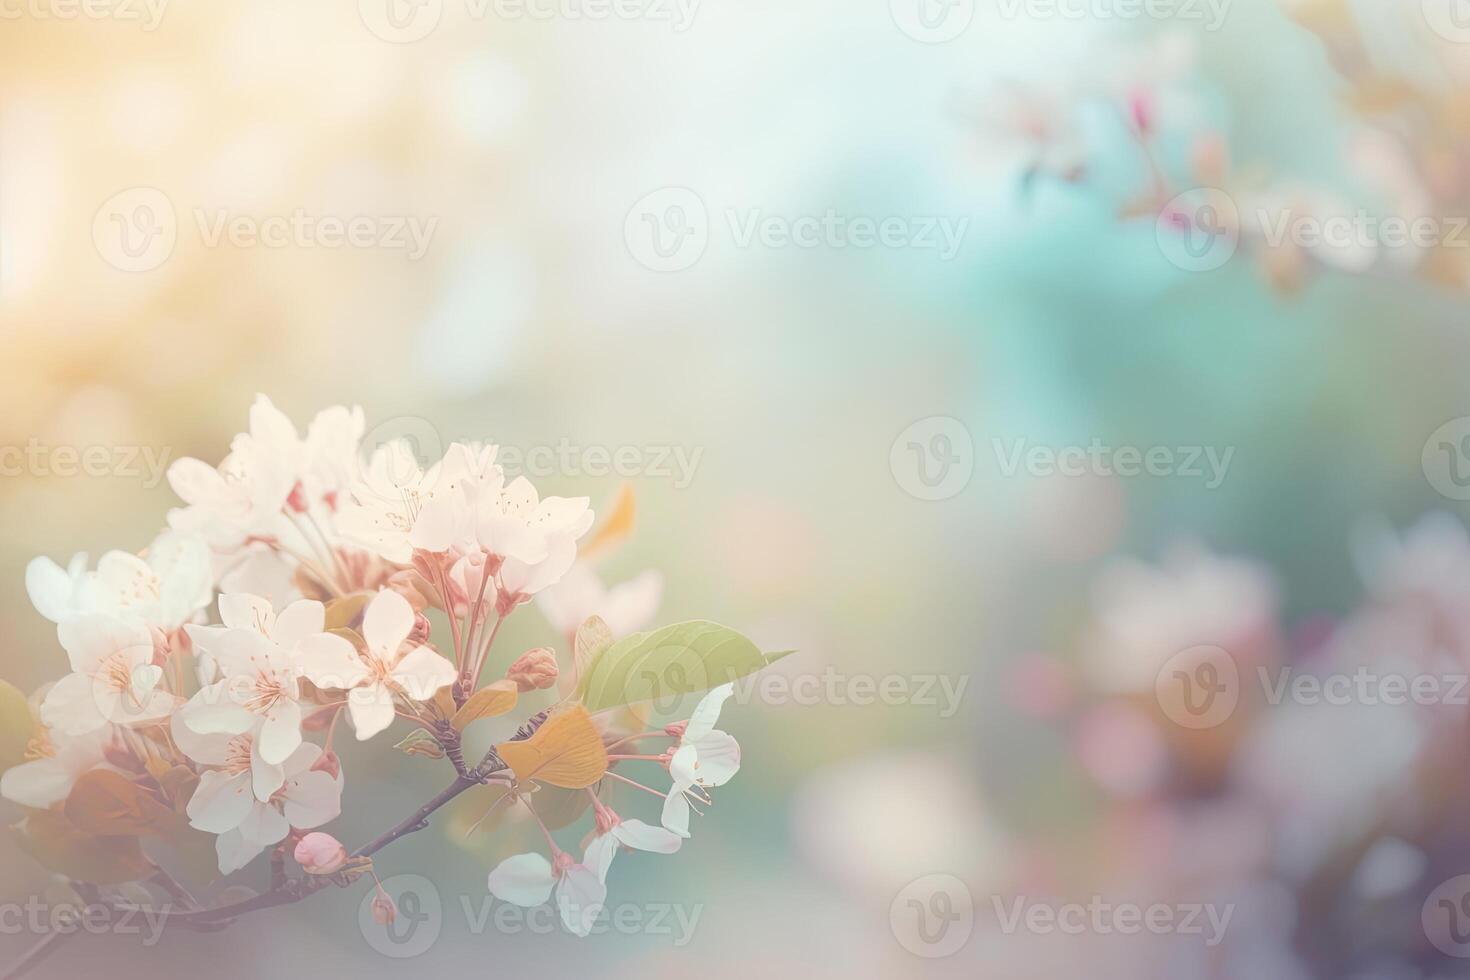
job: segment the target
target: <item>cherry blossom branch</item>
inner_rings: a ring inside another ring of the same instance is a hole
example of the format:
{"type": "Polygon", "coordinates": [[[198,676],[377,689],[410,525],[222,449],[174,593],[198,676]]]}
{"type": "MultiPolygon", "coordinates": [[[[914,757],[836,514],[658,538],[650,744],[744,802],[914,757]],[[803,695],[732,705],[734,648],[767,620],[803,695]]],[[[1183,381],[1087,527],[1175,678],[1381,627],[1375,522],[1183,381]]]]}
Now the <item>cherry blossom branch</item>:
{"type": "MultiPolygon", "coordinates": [[[[184,910],[158,909],[161,921],[207,931],[224,927],[243,915],[304,900],[334,883],[330,876],[291,879],[273,890],[217,908],[184,910]]],[[[401,838],[427,828],[432,815],[471,788],[487,783],[507,767],[492,747],[474,769],[456,778],[452,783],[420,807],[411,815],[355,851],[352,856],[356,858],[369,858],[401,838]]],[[[0,976],[0,980],[15,980],[33,967],[52,951],[57,943],[73,933],[54,932],[47,935],[0,976]]]]}

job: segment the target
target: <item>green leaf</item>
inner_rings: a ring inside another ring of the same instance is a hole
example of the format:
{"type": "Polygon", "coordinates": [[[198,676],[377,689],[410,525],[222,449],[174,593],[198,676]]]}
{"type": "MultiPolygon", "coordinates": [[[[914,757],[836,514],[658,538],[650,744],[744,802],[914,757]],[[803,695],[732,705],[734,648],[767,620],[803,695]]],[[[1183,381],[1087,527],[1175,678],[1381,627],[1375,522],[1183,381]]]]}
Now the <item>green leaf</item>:
{"type": "Polygon", "coordinates": [[[445,757],[445,750],[436,738],[427,729],[419,728],[407,735],[398,743],[394,747],[404,753],[434,759],[441,759],[445,757]]]}
{"type": "Polygon", "coordinates": [[[24,761],[29,743],[34,734],[35,724],[25,695],[9,683],[0,680],[0,772],[24,761]]]}
{"type": "Polygon", "coordinates": [[[591,712],[619,706],[648,701],[663,703],[739,679],[763,668],[790,653],[763,654],[754,643],[736,631],[709,621],[690,621],[646,633],[635,634],[618,641],[596,658],[578,684],[578,695],[591,712]]]}

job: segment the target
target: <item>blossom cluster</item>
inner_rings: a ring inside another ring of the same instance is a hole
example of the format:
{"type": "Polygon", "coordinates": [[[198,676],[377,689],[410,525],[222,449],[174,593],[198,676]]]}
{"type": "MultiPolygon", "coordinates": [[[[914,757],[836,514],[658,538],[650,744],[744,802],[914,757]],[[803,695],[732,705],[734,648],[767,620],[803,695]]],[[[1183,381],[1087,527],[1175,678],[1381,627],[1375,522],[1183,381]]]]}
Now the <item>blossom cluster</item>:
{"type": "MultiPolygon", "coordinates": [[[[364,446],[364,412],[335,406],[319,413],[303,433],[263,395],[220,464],[181,458],[167,474],[182,503],[141,556],[112,550],[93,563],[78,554],[64,567],[42,556],[27,567],[26,588],[38,613],[55,623],[67,673],[27,701],[5,684],[30,719],[28,739],[7,754],[0,795],[27,810],[20,832],[31,853],[54,870],[91,887],[130,881],[177,881],[143,844],[160,838],[186,852],[212,840],[210,878],[231,874],[272,853],[271,898],[304,897],[326,882],[346,886],[373,872],[372,853],[423,823],[417,816],[354,852],[324,829],[342,814],[347,778],[334,747],[340,732],[374,741],[402,721],[414,728],[392,748],[452,765],[455,782],[440,802],[480,785],[499,789],[497,806],[524,807],[541,827],[548,850],[511,857],[488,874],[488,888],[503,901],[539,906],[553,896],[567,929],[586,936],[603,907],[609,868],[620,849],[673,853],[690,834],[690,819],[740,767],[739,743],[714,727],[733,680],[770,662],[736,632],[702,621],[639,634],[657,608],[662,582],[652,571],[609,590],[592,565],[632,529],[633,500],[626,489],[596,532],[589,498],[543,497],[524,477],[506,481],[493,445],[456,443],[427,466],[404,440],[364,446]],[[567,662],[546,646],[522,653],[490,680],[501,623],[534,599],[571,650],[567,662]],[[558,793],[593,820],[579,858],[562,849],[537,809],[558,793]],[[466,762],[466,731],[473,723],[518,709],[525,715],[514,736],[466,762]],[[655,823],[621,816],[610,803],[614,788],[629,784],[664,801],[655,823]],[[655,723],[649,700],[704,694],[687,718],[655,723]],[[664,789],[613,770],[641,763],[665,774],[664,789]]],[[[385,921],[396,913],[379,884],[376,907],[385,921]]]]}

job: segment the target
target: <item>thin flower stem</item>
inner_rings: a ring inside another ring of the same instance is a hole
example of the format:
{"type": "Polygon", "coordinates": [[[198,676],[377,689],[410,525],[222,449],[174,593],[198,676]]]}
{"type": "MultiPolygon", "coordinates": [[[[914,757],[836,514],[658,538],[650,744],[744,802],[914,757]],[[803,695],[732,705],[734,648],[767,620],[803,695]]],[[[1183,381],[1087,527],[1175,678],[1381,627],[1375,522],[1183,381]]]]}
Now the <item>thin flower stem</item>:
{"type": "Polygon", "coordinates": [[[503,616],[498,616],[485,641],[476,659],[476,665],[472,676],[470,685],[472,690],[478,687],[484,668],[488,661],[489,655],[503,623],[509,616],[509,611],[503,616]]]}
{"type": "MultiPolygon", "coordinates": [[[[484,608],[484,597],[492,576],[487,574],[488,566],[482,569],[482,580],[475,601],[467,610],[467,631],[466,648],[473,651],[477,649],[476,641],[478,637],[479,627],[483,619],[481,615],[484,608]]],[[[473,693],[472,688],[465,693],[473,693]]]]}
{"type": "Polygon", "coordinates": [[[347,571],[336,549],[331,546],[330,540],[314,515],[307,511],[305,517],[310,526],[315,530],[339,577],[339,582],[345,592],[349,585],[347,571]]]}
{"type": "Polygon", "coordinates": [[[453,607],[443,569],[439,563],[435,562],[434,568],[441,601],[450,623],[454,646],[456,666],[463,669],[464,664],[463,660],[464,652],[459,621],[453,612],[453,607]]]}
{"type": "Polygon", "coordinates": [[[609,770],[604,775],[659,797],[667,799],[668,794],[659,791],[609,770]]]}
{"type": "Polygon", "coordinates": [[[528,798],[522,796],[518,798],[525,804],[543,833],[553,855],[554,858],[560,851],[548,828],[536,812],[528,798]]]}

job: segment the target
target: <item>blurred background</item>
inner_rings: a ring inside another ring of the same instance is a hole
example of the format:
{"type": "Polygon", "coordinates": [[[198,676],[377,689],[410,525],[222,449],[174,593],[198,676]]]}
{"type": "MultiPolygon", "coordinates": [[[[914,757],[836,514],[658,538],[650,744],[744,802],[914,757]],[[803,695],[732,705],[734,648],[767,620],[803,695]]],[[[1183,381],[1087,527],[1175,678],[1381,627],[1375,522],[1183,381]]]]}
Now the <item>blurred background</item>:
{"type": "MultiPolygon", "coordinates": [[[[28,691],[55,677],[64,656],[22,587],[29,558],[145,547],[177,503],[161,468],[183,455],[218,462],[261,391],[303,425],[326,404],[363,405],[371,430],[560,450],[535,481],[544,494],[637,495],[638,531],[599,571],[614,584],[656,568],[664,579],[656,622],[717,619],[791,656],[725,708],[745,763],[679,858],[619,862],[611,886],[636,921],[587,940],[484,920],[486,870],[535,839],[523,824],[466,840],[463,809],[379,856],[381,875],[418,876],[427,917],[412,959],[366,939],[356,890],[256,916],[218,934],[80,937],[39,968],[40,976],[103,968],[133,977],[205,963],[220,978],[319,968],[387,978],[412,970],[595,970],[607,977],[734,977],[793,968],[813,976],[1404,978],[1460,976],[1470,940],[1470,783],[1464,762],[1470,658],[1470,343],[1464,331],[1470,266],[1470,5],[1460,0],[621,0],[150,0],[0,0],[0,415],[4,677],[28,691]]],[[[337,836],[364,840],[441,786],[443,772],[407,757],[356,769],[337,836]]],[[[44,893],[49,876],[7,839],[0,846],[6,902],[44,893]]],[[[506,627],[505,651],[560,641],[549,622],[527,613],[506,627]]],[[[6,928],[0,963],[35,941],[6,928]]]]}

